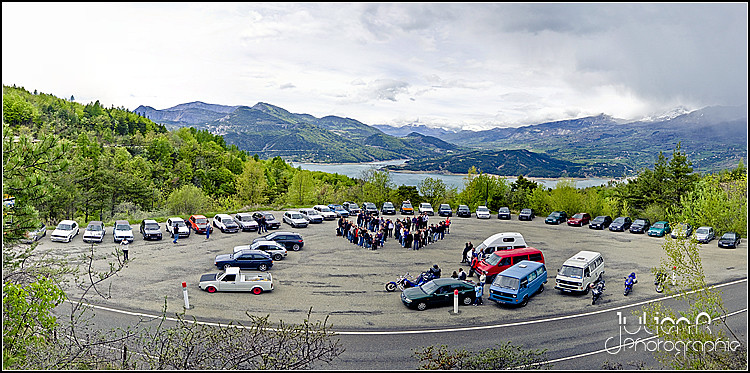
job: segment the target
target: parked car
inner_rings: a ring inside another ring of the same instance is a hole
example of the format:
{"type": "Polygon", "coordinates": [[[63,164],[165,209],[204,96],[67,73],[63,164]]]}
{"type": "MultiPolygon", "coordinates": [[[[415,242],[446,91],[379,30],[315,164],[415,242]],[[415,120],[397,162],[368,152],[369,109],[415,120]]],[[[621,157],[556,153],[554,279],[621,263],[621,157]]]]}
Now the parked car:
{"type": "Polygon", "coordinates": [[[449,204],[440,204],[438,210],[438,215],[444,217],[452,217],[452,209],[449,204]]]}
{"type": "Polygon", "coordinates": [[[279,261],[286,257],[288,253],[287,249],[281,244],[275,241],[271,240],[262,240],[254,242],[250,245],[235,246],[233,250],[235,253],[246,249],[255,250],[259,250],[268,253],[274,261],[279,261]]]}
{"type": "Polygon", "coordinates": [[[21,241],[24,243],[31,243],[39,240],[43,237],[46,236],[46,225],[42,222],[36,229],[29,231],[25,233],[25,238],[21,241]]]}
{"type": "Polygon", "coordinates": [[[324,220],[334,220],[337,218],[337,214],[331,210],[328,206],[324,205],[316,205],[312,207],[322,216],[324,220]]]}
{"type": "Polygon", "coordinates": [[[296,251],[301,250],[304,245],[304,241],[302,237],[299,233],[282,231],[278,231],[266,235],[255,238],[252,242],[254,243],[262,241],[274,241],[281,244],[289,250],[296,251]]]}
{"type": "Polygon", "coordinates": [[[188,226],[198,234],[205,234],[207,229],[213,232],[213,227],[209,223],[208,219],[202,215],[191,215],[187,222],[188,226]]]}
{"type": "Polygon", "coordinates": [[[328,206],[333,212],[337,214],[337,217],[349,218],[349,213],[342,205],[336,204],[329,204],[328,206]]]}
{"type": "Polygon", "coordinates": [[[475,215],[477,219],[490,219],[491,215],[491,213],[487,206],[478,206],[475,212],[475,215]]]}
{"type": "Polygon", "coordinates": [[[727,248],[735,248],[739,245],[741,241],[741,237],[738,233],[732,232],[725,232],[721,237],[718,242],[718,247],[727,248]]]}
{"type": "Polygon", "coordinates": [[[253,217],[251,213],[247,213],[241,212],[243,213],[236,213],[234,216],[234,221],[239,227],[242,231],[258,231],[258,224],[253,217]]]}
{"type": "Polygon", "coordinates": [[[556,284],[555,288],[563,292],[585,292],[587,295],[590,289],[590,284],[601,281],[604,273],[604,260],[600,252],[580,251],[578,253],[566,260],[558,271],[556,278],[556,284]]]}
{"type": "Polygon", "coordinates": [[[526,306],[531,296],[544,291],[544,286],[547,282],[547,273],[545,265],[542,263],[524,260],[501,272],[494,280],[491,284],[488,299],[498,303],[515,305],[526,306]]]}
{"type": "Polygon", "coordinates": [[[497,250],[485,259],[480,261],[475,261],[470,265],[478,275],[485,274],[487,278],[487,282],[492,282],[496,275],[508,268],[512,265],[523,260],[529,260],[544,263],[544,257],[541,251],[532,247],[524,247],[505,250],[497,250]]]}
{"type": "Polygon", "coordinates": [[[84,231],[83,238],[83,242],[88,243],[101,243],[106,232],[103,222],[99,221],[90,221],[84,231]]]}
{"type": "Polygon", "coordinates": [[[624,232],[624,231],[629,229],[632,223],[632,221],[630,217],[624,216],[622,216],[617,218],[610,224],[609,229],[611,231],[615,231],[624,232]]]}
{"type": "Polygon", "coordinates": [[[632,223],[629,229],[630,233],[638,233],[636,234],[645,233],[650,227],[650,220],[646,218],[638,218],[632,223]]]}
{"type": "Polygon", "coordinates": [[[375,204],[370,202],[364,202],[363,204],[363,208],[364,212],[370,215],[377,216],[379,215],[379,212],[375,204]]]}
{"type": "Polygon", "coordinates": [[[659,221],[655,223],[648,229],[647,234],[648,236],[659,237],[663,237],[667,234],[671,232],[671,229],[669,223],[665,221],[659,221]]]}
{"type": "Polygon", "coordinates": [[[439,278],[430,281],[422,285],[405,289],[401,295],[401,299],[404,305],[410,308],[422,311],[429,307],[433,306],[448,305],[453,304],[454,291],[458,289],[459,302],[464,305],[470,305],[474,302],[475,296],[475,292],[474,285],[466,281],[450,278],[439,278]]]}
{"type": "Polygon", "coordinates": [[[563,211],[553,211],[545,220],[545,224],[560,224],[567,221],[567,213],[563,211]]]}
{"type": "Polygon", "coordinates": [[[421,202],[423,203],[420,203],[419,212],[421,214],[425,214],[429,216],[434,216],[434,212],[433,208],[430,203],[425,202],[421,202]]]}
{"type": "Polygon", "coordinates": [[[498,219],[509,220],[511,219],[511,212],[509,208],[507,207],[501,207],[498,211],[497,217],[498,219]]]}
{"type": "Polygon", "coordinates": [[[142,235],[144,240],[148,240],[152,239],[157,240],[162,240],[162,233],[159,224],[154,220],[148,219],[144,219],[140,225],[139,230],[142,235]]]}
{"type": "Polygon", "coordinates": [[[230,215],[226,214],[216,214],[212,220],[212,225],[217,228],[223,233],[235,233],[239,232],[240,228],[239,226],[230,215]]]}
{"type": "Polygon", "coordinates": [[[590,215],[587,213],[577,213],[567,220],[567,225],[570,226],[577,226],[581,227],[590,223],[591,219],[590,215]]]}
{"type": "Polygon", "coordinates": [[[132,229],[128,221],[124,220],[116,220],[113,230],[113,238],[114,242],[119,243],[123,240],[125,240],[132,244],[134,237],[132,229]]]}
{"type": "Polygon", "coordinates": [[[609,227],[612,222],[613,221],[611,217],[607,215],[603,216],[598,216],[593,219],[589,224],[589,228],[591,229],[595,229],[602,230],[609,227]]]}
{"type": "Polygon", "coordinates": [[[275,216],[270,212],[263,211],[261,212],[253,212],[252,217],[258,222],[264,216],[266,220],[266,225],[268,229],[279,229],[281,225],[281,222],[275,218],[275,216]]]}
{"type": "Polygon", "coordinates": [[[457,217],[471,217],[471,212],[468,206],[466,205],[459,205],[457,209],[457,217]]]}
{"type": "Polygon", "coordinates": [[[691,236],[693,232],[693,227],[688,223],[677,223],[671,233],[671,237],[674,239],[681,238],[691,237],[691,236]]]}
{"type": "Polygon", "coordinates": [[[486,257],[497,251],[517,249],[527,247],[525,240],[521,234],[517,232],[500,232],[489,237],[476,247],[477,252],[481,252],[486,257]]]}
{"type": "Polygon", "coordinates": [[[265,271],[269,269],[273,266],[273,260],[267,253],[255,250],[245,250],[230,254],[220,254],[215,257],[215,266],[220,269],[226,269],[230,267],[238,267],[242,269],[256,269],[260,271],[265,271]]]}
{"type": "Polygon", "coordinates": [[[166,231],[170,233],[170,237],[174,237],[174,234],[177,233],[179,238],[185,238],[190,236],[190,230],[186,224],[184,219],[177,217],[172,217],[167,219],[165,226],[166,231]],[[175,233],[175,225],[177,228],[175,233]]]}
{"type": "Polygon", "coordinates": [[[303,208],[298,211],[302,214],[302,215],[304,219],[305,219],[310,223],[316,224],[324,222],[323,221],[323,217],[317,210],[310,208],[303,208]]]}
{"type": "Polygon", "coordinates": [[[52,232],[51,236],[51,240],[55,242],[71,242],[72,239],[79,234],[79,226],[76,221],[72,220],[63,220],[57,225],[56,229],[52,232]]]}
{"type": "Polygon", "coordinates": [[[307,219],[301,213],[297,211],[286,211],[283,215],[282,219],[284,223],[288,224],[294,228],[300,227],[298,228],[303,228],[307,227],[309,223],[307,219]]]}
{"type": "Polygon", "coordinates": [[[381,208],[381,213],[384,215],[395,215],[396,213],[395,207],[392,202],[384,202],[381,208]]]}
{"type": "Polygon", "coordinates": [[[413,215],[414,213],[414,211],[413,206],[412,206],[410,201],[403,201],[401,205],[400,212],[402,215],[405,214],[413,215]]]}
{"type": "Polygon", "coordinates": [[[341,205],[349,212],[349,215],[353,215],[357,214],[361,212],[361,210],[357,204],[353,202],[345,202],[341,205]]]}
{"type": "Polygon", "coordinates": [[[528,208],[525,208],[520,211],[518,218],[518,220],[526,220],[530,221],[534,219],[535,215],[532,209],[528,208]]]}
{"type": "Polygon", "coordinates": [[[703,226],[695,230],[695,239],[700,243],[704,243],[704,244],[709,242],[715,238],[715,233],[713,228],[708,226],[703,226]]]}
{"type": "Polygon", "coordinates": [[[199,288],[213,294],[218,291],[237,292],[249,291],[256,295],[274,290],[273,279],[271,273],[262,273],[252,274],[243,272],[239,267],[230,267],[217,273],[208,274],[204,274],[200,277],[199,288]]]}

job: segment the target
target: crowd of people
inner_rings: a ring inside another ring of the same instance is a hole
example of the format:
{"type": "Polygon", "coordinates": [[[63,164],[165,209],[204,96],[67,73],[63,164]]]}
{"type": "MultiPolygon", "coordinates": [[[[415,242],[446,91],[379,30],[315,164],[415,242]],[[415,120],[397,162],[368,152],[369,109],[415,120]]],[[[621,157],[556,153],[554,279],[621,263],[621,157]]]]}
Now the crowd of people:
{"type": "Polygon", "coordinates": [[[411,218],[407,217],[392,220],[372,215],[361,211],[356,217],[356,222],[352,222],[347,218],[339,217],[336,234],[345,238],[352,243],[368,249],[376,250],[384,245],[388,238],[394,238],[403,247],[408,249],[417,250],[444,238],[450,231],[450,217],[435,224],[429,224],[429,216],[424,213],[411,218]]]}

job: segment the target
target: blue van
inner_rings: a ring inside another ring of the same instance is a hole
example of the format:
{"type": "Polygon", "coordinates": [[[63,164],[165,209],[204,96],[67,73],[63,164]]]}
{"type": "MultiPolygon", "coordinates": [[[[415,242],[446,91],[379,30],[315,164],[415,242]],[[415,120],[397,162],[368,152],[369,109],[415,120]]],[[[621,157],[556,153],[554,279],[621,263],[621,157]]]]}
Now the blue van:
{"type": "Polygon", "coordinates": [[[523,260],[509,268],[498,274],[491,285],[489,299],[498,303],[526,305],[530,297],[537,293],[544,292],[544,284],[547,283],[547,272],[544,264],[533,261],[523,260]]]}

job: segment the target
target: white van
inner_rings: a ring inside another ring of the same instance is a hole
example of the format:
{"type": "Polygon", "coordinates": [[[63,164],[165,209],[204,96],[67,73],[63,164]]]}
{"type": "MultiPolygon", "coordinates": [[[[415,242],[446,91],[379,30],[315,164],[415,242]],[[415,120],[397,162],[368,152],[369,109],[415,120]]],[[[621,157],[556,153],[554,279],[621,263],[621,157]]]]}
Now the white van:
{"type": "Polygon", "coordinates": [[[496,251],[503,250],[507,250],[527,247],[526,243],[522,235],[516,232],[504,232],[495,234],[486,239],[476,248],[478,252],[484,251],[485,256],[488,256],[496,251]]]}
{"type": "Polygon", "coordinates": [[[556,277],[556,284],[555,288],[564,292],[583,292],[588,293],[590,284],[601,280],[604,272],[604,262],[603,258],[599,252],[585,251],[581,251],[564,262],[556,277]]]}

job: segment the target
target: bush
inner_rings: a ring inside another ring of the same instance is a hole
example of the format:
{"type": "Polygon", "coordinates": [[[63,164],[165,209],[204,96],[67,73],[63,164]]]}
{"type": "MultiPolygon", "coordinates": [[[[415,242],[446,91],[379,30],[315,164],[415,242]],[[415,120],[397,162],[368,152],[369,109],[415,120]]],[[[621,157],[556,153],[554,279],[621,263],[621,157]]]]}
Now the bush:
{"type": "Polygon", "coordinates": [[[181,215],[186,215],[195,213],[199,211],[205,211],[213,209],[213,202],[201,189],[193,185],[185,185],[172,192],[167,199],[166,207],[172,214],[181,215]]]}

